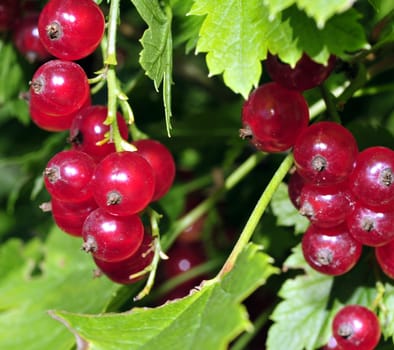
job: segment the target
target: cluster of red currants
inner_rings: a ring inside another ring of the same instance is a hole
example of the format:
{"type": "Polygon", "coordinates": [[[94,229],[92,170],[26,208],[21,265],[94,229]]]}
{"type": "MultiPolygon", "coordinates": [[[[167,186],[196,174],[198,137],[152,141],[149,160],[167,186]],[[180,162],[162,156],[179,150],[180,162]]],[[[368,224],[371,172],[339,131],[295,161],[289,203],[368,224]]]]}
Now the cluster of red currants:
{"type": "MultiPolygon", "coordinates": [[[[91,253],[99,270],[115,282],[122,283],[131,283],[141,278],[139,272],[144,271],[152,262],[154,251],[152,236],[144,226],[141,216],[145,208],[165,195],[171,186],[175,176],[175,162],[168,148],[156,140],[147,139],[130,142],[136,151],[117,151],[112,140],[113,128],[105,123],[108,112],[107,106],[91,104],[90,88],[85,71],[74,61],[90,55],[99,45],[103,37],[105,25],[104,15],[98,5],[92,0],[50,0],[40,12],[38,23],[39,36],[43,45],[54,58],[41,65],[34,74],[30,86],[29,107],[32,120],[41,128],[48,131],[69,131],[71,148],[55,154],[48,162],[44,172],[44,184],[51,197],[50,204],[44,205],[45,209],[51,210],[54,221],[66,233],[83,238],[83,249],[91,253]],[[76,38],[83,37],[83,41],[76,38]]],[[[122,140],[128,140],[128,127],[123,117],[117,112],[116,126],[122,140]]]]}

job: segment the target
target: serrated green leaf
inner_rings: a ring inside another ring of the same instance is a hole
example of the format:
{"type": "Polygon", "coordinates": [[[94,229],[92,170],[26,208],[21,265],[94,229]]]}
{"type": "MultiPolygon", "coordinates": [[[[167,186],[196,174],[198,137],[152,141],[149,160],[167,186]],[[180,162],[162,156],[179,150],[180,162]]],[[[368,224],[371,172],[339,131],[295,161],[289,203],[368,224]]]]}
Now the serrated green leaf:
{"type": "Polygon", "coordinates": [[[96,313],[103,311],[108,301],[119,287],[104,278],[94,279],[93,275],[94,265],[92,259],[80,250],[81,241],[62,232],[55,228],[50,234],[45,244],[38,240],[33,240],[24,246],[19,240],[12,240],[2,246],[0,252],[0,311],[0,348],[11,350],[29,349],[30,350],[55,349],[59,350],[71,348],[75,341],[71,335],[48,315],[48,310],[54,308],[60,308],[71,311],[80,311],[96,313]]]}
{"type": "Polygon", "coordinates": [[[167,133],[170,137],[171,127],[171,119],[172,115],[171,108],[171,96],[172,74],[173,63],[172,62],[172,38],[171,29],[172,15],[170,7],[167,6],[164,12],[158,1],[146,0],[131,0],[140,15],[147,24],[148,28],[144,33],[141,39],[143,49],[140,55],[140,63],[148,76],[153,80],[156,90],[159,90],[160,85],[163,83],[163,97],[166,120],[167,133]]]}
{"type": "Polygon", "coordinates": [[[271,208],[273,213],[277,219],[276,223],[280,226],[293,227],[296,234],[304,233],[309,225],[309,222],[307,218],[301,215],[291,202],[288,195],[288,188],[285,183],[281,183],[274,195],[270,203],[271,208]]]}
{"type": "Polygon", "coordinates": [[[114,315],[91,316],[57,311],[56,317],[61,318],[85,341],[91,350],[156,349],[164,350],[185,349],[198,349],[215,350],[226,349],[230,341],[251,326],[245,309],[240,303],[259,286],[263,284],[270,275],[277,272],[277,269],[271,266],[271,258],[258,250],[258,246],[250,244],[240,255],[234,267],[222,280],[205,284],[201,289],[182,299],[168,303],[156,308],[136,308],[127,313],[114,315]]]}
{"type": "Polygon", "coordinates": [[[284,0],[286,1],[278,0],[264,0],[264,2],[268,8],[270,12],[270,17],[275,17],[280,12],[294,4],[298,6],[299,9],[304,11],[307,15],[315,20],[319,28],[323,28],[327,20],[335,14],[341,13],[345,11],[350,8],[353,4],[355,0],[332,0],[328,1],[324,0],[284,0]]]}

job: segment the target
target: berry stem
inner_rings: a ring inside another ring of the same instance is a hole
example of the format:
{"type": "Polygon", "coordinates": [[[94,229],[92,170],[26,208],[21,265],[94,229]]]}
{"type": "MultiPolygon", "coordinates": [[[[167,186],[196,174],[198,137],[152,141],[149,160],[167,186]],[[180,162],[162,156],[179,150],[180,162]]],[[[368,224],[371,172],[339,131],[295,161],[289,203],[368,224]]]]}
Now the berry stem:
{"type": "Polygon", "coordinates": [[[292,166],[293,164],[293,156],[291,152],[282,162],[262,194],[251,214],[240,236],[228,258],[216,278],[220,279],[228,272],[232,269],[238,256],[250,240],[260,220],[271,200],[276,190],[292,166]]]}
{"type": "Polygon", "coordinates": [[[341,119],[338,113],[337,107],[335,101],[336,100],[334,95],[328,90],[324,83],[320,85],[320,91],[323,99],[326,105],[327,110],[331,119],[332,120],[336,122],[341,124],[341,119]]]}
{"type": "Polygon", "coordinates": [[[120,0],[111,0],[110,3],[109,17],[108,28],[108,40],[106,56],[104,63],[110,66],[117,66],[116,51],[116,40],[118,20],[119,14],[120,4],[120,0]]]}

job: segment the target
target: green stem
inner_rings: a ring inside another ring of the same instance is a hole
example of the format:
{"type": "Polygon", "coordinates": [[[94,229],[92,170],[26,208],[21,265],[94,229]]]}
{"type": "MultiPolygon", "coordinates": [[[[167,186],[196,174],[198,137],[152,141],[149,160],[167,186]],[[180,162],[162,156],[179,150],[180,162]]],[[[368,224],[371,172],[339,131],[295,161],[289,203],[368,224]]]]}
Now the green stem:
{"type": "Polygon", "coordinates": [[[367,72],[365,67],[363,64],[359,63],[357,66],[357,70],[356,77],[352,80],[350,84],[341,94],[337,99],[337,105],[338,109],[342,109],[343,107],[346,103],[356,92],[358,90],[364,86],[367,79],[367,72]]]}
{"type": "Polygon", "coordinates": [[[293,156],[291,152],[282,162],[262,194],[250,216],[240,236],[227,260],[216,278],[220,279],[233,268],[236,260],[239,255],[250,240],[260,220],[271,200],[276,190],[290,169],[293,163],[293,156]]]}
{"type": "Polygon", "coordinates": [[[337,107],[336,104],[335,97],[327,88],[323,83],[321,86],[320,84],[320,90],[322,97],[325,102],[327,111],[328,111],[329,115],[330,118],[334,121],[338,123],[341,123],[341,119],[338,113],[337,107]]]}
{"type": "Polygon", "coordinates": [[[108,28],[108,39],[106,57],[104,62],[106,65],[115,66],[117,65],[116,52],[116,41],[117,29],[119,14],[120,4],[120,0],[111,0],[110,3],[109,17],[108,28]]]}

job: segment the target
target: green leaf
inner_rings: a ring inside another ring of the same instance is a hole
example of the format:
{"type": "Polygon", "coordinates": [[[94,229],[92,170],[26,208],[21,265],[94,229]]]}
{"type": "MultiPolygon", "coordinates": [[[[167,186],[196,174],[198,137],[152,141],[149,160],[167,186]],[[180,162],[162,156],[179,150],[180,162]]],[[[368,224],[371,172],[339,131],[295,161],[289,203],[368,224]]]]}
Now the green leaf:
{"type": "Polygon", "coordinates": [[[54,349],[70,349],[74,342],[73,337],[47,314],[49,309],[57,308],[72,311],[95,313],[103,311],[108,301],[119,287],[104,278],[93,278],[94,265],[92,259],[80,250],[81,240],[70,236],[54,228],[48,238],[45,245],[37,239],[25,244],[15,239],[9,241],[1,247],[0,254],[0,315],[0,348],[11,350],[27,349],[31,350],[54,349]]]}
{"type": "Polygon", "coordinates": [[[134,308],[129,312],[121,314],[110,314],[98,316],[93,316],[56,311],[55,316],[64,320],[92,350],[152,349],[168,350],[179,349],[198,349],[215,350],[226,349],[230,341],[243,331],[248,330],[251,326],[245,309],[240,303],[259,286],[265,283],[266,279],[278,270],[271,266],[271,258],[260,251],[256,245],[249,244],[239,257],[233,269],[220,281],[212,280],[203,285],[200,290],[196,290],[186,297],[163,305],[156,308],[134,308]]]}
{"type": "Polygon", "coordinates": [[[382,333],[385,339],[392,338],[394,341],[394,285],[387,283],[384,286],[385,294],[384,292],[384,297],[382,302],[383,308],[379,314],[379,318],[382,326],[382,333]]]}
{"type": "Polygon", "coordinates": [[[172,39],[171,30],[172,14],[169,6],[165,7],[165,11],[159,6],[159,1],[145,0],[131,0],[140,15],[147,24],[148,28],[144,33],[141,39],[143,49],[140,55],[140,63],[148,76],[154,81],[154,85],[157,91],[163,81],[163,97],[165,112],[167,133],[170,137],[171,127],[171,119],[172,115],[171,108],[171,98],[172,70],[173,66],[172,61],[172,39]]]}
{"type": "Polygon", "coordinates": [[[329,0],[331,1],[322,0],[264,0],[264,2],[268,8],[271,16],[273,19],[280,12],[294,4],[296,4],[300,10],[304,10],[307,15],[315,20],[318,27],[323,28],[327,20],[335,14],[341,13],[345,11],[350,8],[353,4],[355,0],[329,0]]]}
{"type": "Polygon", "coordinates": [[[288,189],[287,184],[281,183],[274,195],[270,203],[273,214],[275,215],[277,219],[276,224],[280,226],[293,227],[296,234],[304,233],[309,225],[309,222],[307,218],[301,215],[291,202],[288,195],[288,189]]]}

